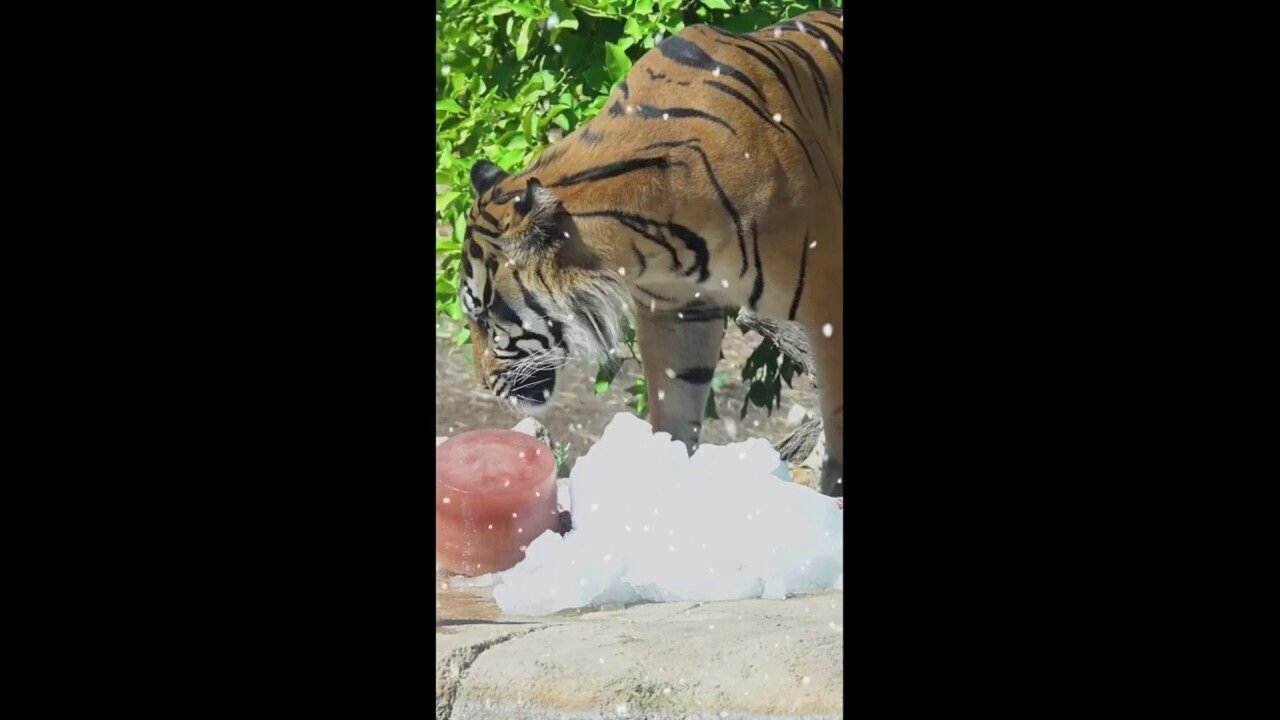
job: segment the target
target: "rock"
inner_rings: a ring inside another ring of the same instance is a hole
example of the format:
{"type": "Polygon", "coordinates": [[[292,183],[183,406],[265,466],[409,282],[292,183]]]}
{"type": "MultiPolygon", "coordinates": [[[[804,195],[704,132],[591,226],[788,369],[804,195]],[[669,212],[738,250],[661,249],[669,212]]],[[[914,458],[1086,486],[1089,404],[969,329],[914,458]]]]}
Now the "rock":
{"type": "MultiPolygon", "coordinates": [[[[844,716],[843,592],[780,599],[728,602],[640,604],[625,608],[543,618],[500,616],[498,623],[447,619],[461,614],[447,607],[438,613],[436,654],[437,716],[458,720],[506,718],[513,720],[621,718],[658,720],[731,718],[835,720],[844,716]]],[[[472,614],[481,615],[477,603],[487,603],[492,588],[437,591],[437,596],[460,605],[464,595],[472,614]]]]}
{"type": "Polygon", "coordinates": [[[530,417],[526,417],[513,427],[512,430],[532,436],[544,443],[549,448],[553,448],[551,437],[547,428],[534,418],[530,417]]]}

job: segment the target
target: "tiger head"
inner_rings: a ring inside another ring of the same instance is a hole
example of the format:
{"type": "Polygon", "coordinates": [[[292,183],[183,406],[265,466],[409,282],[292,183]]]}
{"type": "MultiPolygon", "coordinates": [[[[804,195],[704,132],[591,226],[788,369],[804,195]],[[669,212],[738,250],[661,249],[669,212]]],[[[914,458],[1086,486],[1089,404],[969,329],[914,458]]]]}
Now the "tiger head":
{"type": "Polygon", "coordinates": [[[607,269],[589,240],[583,239],[584,228],[565,209],[559,198],[534,177],[510,176],[493,164],[482,160],[473,167],[469,178],[476,195],[465,234],[459,288],[461,308],[470,326],[476,374],[483,384],[519,412],[535,415],[546,408],[556,388],[557,371],[572,357],[592,357],[612,362],[622,316],[629,308],[629,296],[619,275],[607,269]]]}

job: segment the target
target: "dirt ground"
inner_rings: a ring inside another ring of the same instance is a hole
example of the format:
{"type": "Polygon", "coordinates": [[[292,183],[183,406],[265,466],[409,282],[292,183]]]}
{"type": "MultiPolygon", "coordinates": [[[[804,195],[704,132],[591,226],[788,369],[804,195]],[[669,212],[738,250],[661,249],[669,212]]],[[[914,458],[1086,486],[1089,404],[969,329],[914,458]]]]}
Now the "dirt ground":
{"type": "MultiPolygon", "coordinates": [[[[810,379],[801,377],[794,378],[794,389],[783,386],[782,406],[769,416],[763,409],[752,407],[743,420],[738,419],[748,388],[741,380],[741,370],[746,359],[762,339],[754,332],[745,336],[730,322],[723,345],[724,360],[719,363],[717,373],[725,376],[725,383],[717,393],[717,411],[722,419],[705,421],[704,441],[720,444],[761,436],[776,445],[796,428],[786,418],[796,403],[814,417],[818,412],[816,395],[810,379]]],[[[634,362],[626,362],[606,394],[596,395],[593,390],[597,367],[594,362],[579,360],[562,369],[551,407],[537,419],[547,427],[555,444],[570,443],[568,458],[572,461],[586,452],[617,412],[632,412],[625,404],[626,390],[640,373],[634,362]]],[[[436,330],[436,357],[437,363],[436,436],[452,436],[462,431],[484,428],[511,428],[522,418],[503,408],[474,376],[470,346],[454,349],[450,339],[460,325],[446,318],[439,318],[436,330]]]]}

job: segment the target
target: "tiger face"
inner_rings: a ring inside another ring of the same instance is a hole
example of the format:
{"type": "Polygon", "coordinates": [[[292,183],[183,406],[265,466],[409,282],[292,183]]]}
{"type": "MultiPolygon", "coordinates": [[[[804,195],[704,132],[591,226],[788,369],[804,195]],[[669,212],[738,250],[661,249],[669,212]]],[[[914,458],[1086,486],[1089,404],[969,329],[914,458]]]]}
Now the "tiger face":
{"type": "Polygon", "coordinates": [[[596,263],[581,240],[580,229],[555,196],[534,178],[511,177],[491,163],[481,161],[472,169],[471,181],[477,197],[471,211],[464,241],[459,288],[460,304],[470,326],[476,374],[483,384],[517,412],[533,415],[545,411],[556,389],[557,371],[573,356],[610,357],[609,351],[617,346],[617,329],[627,296],[620,282],[596,263]]]}

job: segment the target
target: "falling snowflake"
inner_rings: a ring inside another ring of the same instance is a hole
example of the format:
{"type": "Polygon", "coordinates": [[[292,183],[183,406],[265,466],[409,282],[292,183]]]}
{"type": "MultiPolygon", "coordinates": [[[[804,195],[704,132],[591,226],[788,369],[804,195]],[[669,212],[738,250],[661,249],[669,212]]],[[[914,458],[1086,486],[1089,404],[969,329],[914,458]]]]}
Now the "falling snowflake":
{"type": "Polygon", "coordinates": [[[624,267],[619,267],[618,269],[618,273],[623,276],[627,275],[626,274],[626,268],[624,267]]]}
{"type": "Polygon", "coordinates": [[[721,282],[722,287],[727,288],[729,287],[729,281],[726,279],[722,279],[721,282]]]}
{"type": "Polygon", "coordinates": [[[833,332],[833,326],[829,323],[825,323],[822,328],[823,335],[828,338],[832,336],[833,332]]]}
{"type": "Polygon", "coordinates": [[[812,241],[809,245],[810,250],[811,249],[816,248],[817,242],[818,241],[812,241]]]}
{"type": "Polygon", "coordinates": [[[775,113],[773,116],[773,120],[776,122],[781,122],[782,117],[780,113],[775,113]]]}
{"type": "Polygon", "coordinates": [[[669,379],[674,379],[676,376],[676,372],[671,368],[666,368],[665,373],[669,379]]]}
{"type": "Polygon", "coordinates": [[[451,502],[450,498],[448,497],[444,497],[443,499],[443,503],[446,504],[450,504],[451,502]]]}

